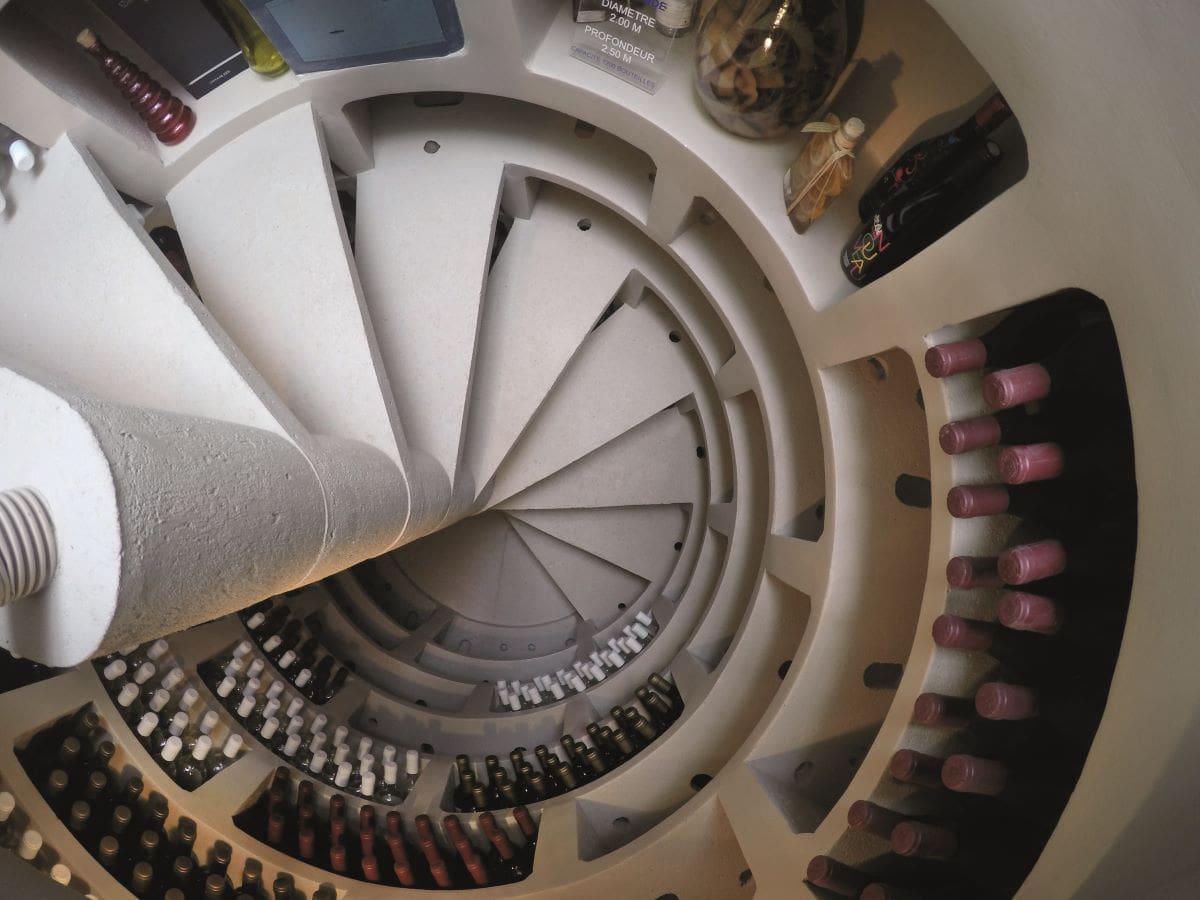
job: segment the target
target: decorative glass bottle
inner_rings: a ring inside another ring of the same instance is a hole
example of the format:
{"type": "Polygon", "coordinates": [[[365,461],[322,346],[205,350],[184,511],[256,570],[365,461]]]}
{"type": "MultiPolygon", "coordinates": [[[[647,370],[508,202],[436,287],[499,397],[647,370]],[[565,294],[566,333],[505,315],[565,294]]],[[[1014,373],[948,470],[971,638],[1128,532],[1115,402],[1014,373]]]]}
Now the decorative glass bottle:
{"type": "Polygon", "coordinates": [[[275,77],[287,71],[289,67],[281,55],[240,0],[216,0],[216,4],[224,18],[230,32],[252,70],[261,75],[268,77],[275,77]]]}
{"type": "Polygon", "coordinates": [[[702,22],[697,43],[697,87],[703,107],[723,128],[746,137],[773,137],[804,123],[827,97],[847,61],[847,19],[844,0],[716,0],[702,22]]]}
{"type": "Polygon", "coordinates": [[[801,234],[825,211],[829,203],[840,194],[849,183],[853,175],[854,148],[866,129],[864,123],[854,116],[841,123],[836,115],[828,114],[822,122],[810,122],[802,130],[811,135],[784,177],[784,199],[787,213],[796,231],[801,234]]]}

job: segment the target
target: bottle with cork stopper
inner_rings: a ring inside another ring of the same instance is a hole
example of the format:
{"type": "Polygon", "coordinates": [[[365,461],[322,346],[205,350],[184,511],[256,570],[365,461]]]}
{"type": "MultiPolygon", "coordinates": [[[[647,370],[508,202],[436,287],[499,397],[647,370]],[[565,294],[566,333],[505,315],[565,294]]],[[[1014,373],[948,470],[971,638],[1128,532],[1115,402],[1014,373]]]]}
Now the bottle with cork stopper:
{"type": "Polygon", "coordinates": [[[98,61],[107,78],[121,90],[124,97],[162,144],[173,145],[180,143],[190,135],[195,125],[195,114],[191,109],[123,55],[110,49],[88,28],[77,34],[76,42],[98,61]]]}
{"type": "Polygon", "coordinates": [[[831,201],[842,193],[853,177],[854,148],[865,131],[865,124],[858,117],[850,117],[843,122],[835,115],[829,114],[821,122],[810,122],[801,130],[810,135],[802,150],[785,174],[784,181],[784,200],[787,213],[797,233],[804,233],[811,224],[824,213],[831,201]]]}

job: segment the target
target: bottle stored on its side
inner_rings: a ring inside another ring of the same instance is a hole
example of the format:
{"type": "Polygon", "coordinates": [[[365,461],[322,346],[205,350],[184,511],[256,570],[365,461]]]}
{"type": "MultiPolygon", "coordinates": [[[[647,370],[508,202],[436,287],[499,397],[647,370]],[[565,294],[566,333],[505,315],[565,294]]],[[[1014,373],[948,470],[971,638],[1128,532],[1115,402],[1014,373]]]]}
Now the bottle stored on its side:
{"type": "Polygon", "coordinates": [[[858,206],[860,220],[866,221],[889,201],[905,193],[919,191],[940,178],[941,174],[968,148],[991,132],[1011,116],[1011,111],[1002,95],[996,92],[970,118],[953,130],[917,143],[902,153],[898,159],[884,169],[879,178],[863,195],[858,206]]]}
{"type": "Polygon", "coordinates": [[[864,286],[895,269],[945,233],[962,214],[965,194],[999,162],[1002,154],[998,145],[989,140],[972,146],[959,157],[941,179],[922,189],[904,193],[887,202],[857,229],[843,248],[840,259],[843,273],[855,286],[864,286]]]}
{"type": "Polygon", "coordinates": [[[933,377],[942,378],[987,367],[1007,367],[1035,361],[1053,352],[1080,329],[1093,324],[1107,322],[1107,317],[1102,304],[1090,295],[1078,290],[1067,290],[1022,305],[1011,312],[981,337],[938,344],[929,348],[925,356],[926,369],[933,377]]]}

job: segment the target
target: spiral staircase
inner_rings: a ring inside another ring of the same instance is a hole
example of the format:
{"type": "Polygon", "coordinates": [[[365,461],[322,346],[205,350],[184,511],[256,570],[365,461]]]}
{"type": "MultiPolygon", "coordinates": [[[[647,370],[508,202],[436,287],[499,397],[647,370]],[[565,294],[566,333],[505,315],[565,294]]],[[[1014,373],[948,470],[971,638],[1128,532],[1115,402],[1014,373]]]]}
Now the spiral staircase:
{"type": "MultiPolygon", "coordinates": [[[[981,413],[972,378],[933,380],[915,363],[932,343],[983,331],[1001,310],[1073,286],[1105,299],[1118,333],[1134,422],[1141,535],[1130,614],[1104,720],[1076,790],[1019,897],[1189,897],[1194,864],[1178,847],[1200,817],[1191,765],[1198,703],[1189,646],[1196,613],[1185,572],[1196,480],[1166,456],[1200,429],[1186,396],[1196,329],[1188,251],[1198,199],[1185,151],[1198,135],[1187,86],[1200,17],[1181,3],[1150,13],[1070,4],[867,3],[857,62],[834,104],[869,121],[852,195],[901,147],[958,119],[995,82],[1018,114],[1022,149],[1002,193],[895,273],[853,293],[837,268],[837,250],[853,224],[853,203],[840,204],[801,238],[783,215],[780,182],[795,141],[748,142],[718,130],[692,98],[688,54],[680,51],[659,94],[644,94],[570,58],[570,4],[538,0],[459,4],[468,46],[448,57],[262,81],[248,72],[196,104],[197,131],[179,147],[155,147],[102,79],[64,43],[74,6],[40,18],[0,8],[0,117],[46,148],[33,175],[6,181],[9,209],[0,223],[0,488],[32,487],[45,501],[57,535],[57,566],[42,591],[0,608],[0,642],[16,654],[61,667],[165,633],[187,673],[243,633],[235,610],[282,593],[353,674],[331,708],[369,735],[422,750],[427,764],[402,813],[444,812],[455,757],[548,743],[601,717],[655,671],[669,673],[686,708],[676,725],[618,771],[541,806],[537,865],[524,883],[487,890],[501,896],[695,898],[819,896],[801,880],[809,857],[832,850],[858,864],[880,849],[845,832],[846,808],[858,797],[897,798],[884,770],[896,747],[939,752],[946,735],[908,722],[919,692],[969,692],[984,676],[978,661],[935,648],[930,623],[944,611],[983,615],[991,598],[946,590],[945,560],[1005,545],[996,523],[952,520],[939,503],[950,485],[988,478],[993,461],[941,455],[930,438],[945,421],[981,413]],[[496,685],[569,668],[649,618],[653,634],[613,672],[565,698],[505,709],[496,685]],[[178,229],[196,282],[193,292],[146,234],[159,223],[178,229]]],[[[90,698],[111,723],[120,718],[89,665],[5,696],[0,781],[32,810],[42,801],[18,775],[12,742],[90,698]]],[[[177,804],[209,835],[223,835],[278,761],[255,751],[177,804]]],[[[312,885],[327,878],[242,835],[237,849],[312,885]]],[[[347,880],[335,884],[350,899],[392,896],[390,889],[347,880]]],[[[153,773],[155,762],[131,740],[128,761],[153,773]]],[[[78,871],[104,885],[97,863],[82,859],[78,871]]]]}

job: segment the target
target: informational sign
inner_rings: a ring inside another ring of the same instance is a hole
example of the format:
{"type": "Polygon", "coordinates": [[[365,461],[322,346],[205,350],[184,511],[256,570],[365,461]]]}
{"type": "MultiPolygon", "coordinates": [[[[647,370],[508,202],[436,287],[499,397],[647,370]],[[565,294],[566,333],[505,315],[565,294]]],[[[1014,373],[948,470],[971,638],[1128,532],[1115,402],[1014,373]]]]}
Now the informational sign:
{"type": "Polygon", "coordinates": [[[570,51],[572,56],[649,93],[654,94],[665,80],[668,59],[675,41],[656,29],[655,9],[659,4],[652,0],[640,3],[627,0],[580,0],[577,6],[588,6],[590,14],[578,15],[570,51]]]}

